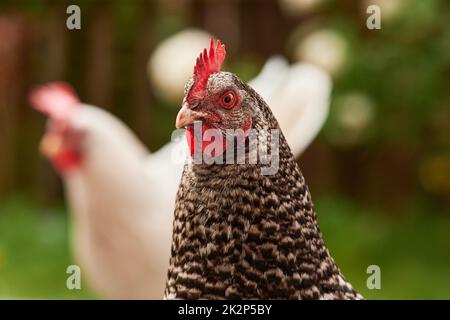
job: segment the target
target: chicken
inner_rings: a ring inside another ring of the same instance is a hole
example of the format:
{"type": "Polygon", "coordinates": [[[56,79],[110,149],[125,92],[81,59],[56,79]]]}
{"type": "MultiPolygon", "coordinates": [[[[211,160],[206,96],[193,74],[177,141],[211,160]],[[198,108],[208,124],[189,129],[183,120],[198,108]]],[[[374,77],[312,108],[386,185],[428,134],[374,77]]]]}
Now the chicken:
{"type": "Polygon", "coordinates": [[[259,75],[248,83],[266,101],[285,133],[286,138],[293,153],[297,157],[306,149],[317,135],[325,122],[329,112],[329,101],[332,85],[330,77],[324,70],[319,67],[312,64],[304,63],[296,63],[290,66],[284,57],[278,56],[274,56],[267,61],[259,75]]]}
{"type": "Polygon", "coordinates": [[[205,49],[197,59],[193,77],[187,82],[182,107],[176,118],[176,128],[186,128],[186,136],[192,159],[185,164],[177,196],[174,215],[172,247],[165,298],[172,299],[270,299],[274,298],[295,299],[357,299],[362,298],[344,278],[326,248],[316,218],[316,214],[308,188],[291,151],[272,112],[258,93],[232,73],[220,71],[225,55],[225,46],[218,41],[216,46],[212,39],[209,51],[205,49]],[[270,146],[270,163],[265,162],[263,145],[270,146]]]}
{"type": "MultiPolygon", "coordinates": [[[[102,297],[116,299],[158,299],[163,297],[166,276],[169,262],[173,214],[175,198],[180,179],[187,147],[185,139],[170,142],[155,153],[150,153],[124,124],[102,109],[81,103],[72,89],[64,84],[51,84],[37,89],[31,96],[31,101],[35,108],[49,116],[48,129],[41,142],[41,150],[51,161],[63,179],[66,195],[73,218],[73,244],[75,259],[82,268],[82,275],[88,286],[102,297]]],[[[252,82],[257,89],[272,105],[274,113],[286,121],[286,131],[292,145],[296,146],[294,153],[298,156],[307,146],[320,129],[328,112],[328,100],[331,88],[331,82],[327,74],[315,66],[300,64],[289,66],[284,58],[275,57],[268,60],[261,73],[252,82]]]]}
{"type": "Polygon", "coordinates": [[[150,155],[131,132],[113,116],[98,108],[80,103],[72,89],[63,83],[54,83],[37,89],[31,96],[31,102],[36,108],[50,117],[47,132],[41,141],[41,150],[47,155],[63,178],[73,218],[73,246],[76,260],[81,266],[82,276],[94,290],[104,297],[118,299],[161,299],[164,286],[164,275],[167,270],[170,240],[170,230],[171,220],[168,210],[174,200],[173,192],[167,189],[176,189],[176,181],[164,183],[162,176],[168,173],[156,155],[150,155]],[[153,161],[159,168],[159,177],[145,168],[153,161]],[[150,192],[149,186],[154,186],[158,192],[150,192]]]}

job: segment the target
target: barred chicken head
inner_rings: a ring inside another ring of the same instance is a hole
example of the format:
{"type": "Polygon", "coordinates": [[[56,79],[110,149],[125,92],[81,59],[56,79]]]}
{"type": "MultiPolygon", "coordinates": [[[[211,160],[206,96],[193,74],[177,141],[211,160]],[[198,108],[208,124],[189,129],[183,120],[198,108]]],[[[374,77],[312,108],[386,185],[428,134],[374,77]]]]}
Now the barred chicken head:
{"type": "Polygon", "coordinates": [[[182,103],[182,107],[177,116],[176,123],[177,128],[186,127],[186,135],[192,156],[197,149],[204,153],[209,149],[213,153],[208,155],[217,156],[224,152],[227,147],[227,141],[226,137],[231,131],[242,132],[242,138],[247,135],[252,126],[252,104],[257,103],[252,95],[248,91],[248,87],[233,73],[219,71],[226,55],[225,47],[219,40],[215,47],[212,38],[209,51],[205,49],[197,59],[193,76],[185,85],[185,96],[182,103]],[[201,125],[200,139],[197,139],[194,123],[201,125]],[[208,148],[209,144],[214,144],[214,148],[208,148]],[[201,148],[195,146],[201,142],[201,148]]]}

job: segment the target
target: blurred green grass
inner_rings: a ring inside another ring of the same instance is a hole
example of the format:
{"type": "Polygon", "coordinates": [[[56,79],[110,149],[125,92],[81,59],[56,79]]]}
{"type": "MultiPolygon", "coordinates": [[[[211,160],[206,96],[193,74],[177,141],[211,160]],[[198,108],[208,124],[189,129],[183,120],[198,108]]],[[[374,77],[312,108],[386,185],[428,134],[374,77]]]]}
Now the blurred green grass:
{"type": "MultiPolygon", "coordinates": [[[[408,210],[394,215],[381,214],[372,208],[366,208],[342,196],[322,195],[315,200],[321,228],[330,251],[344,274],[357,290],[369,299],[450,299],[450,238],[449,234],[450,220],[448,216],[435,214],[425,206],[413,206],[408,210]],[[370,290],[366,288],[367,267],[374,264],[381,267],[381,290],[370,290]]],[[[43,210],[34,202],[26,198],[14,198],[0,204],[0,298],[77,299],[89,299],[96,298],[83,282],[82,290],[67,290],[66,285],[66,267],[74,263],[70,253],[69,236],[70,222],[64,209],[43,210]]]]}
{"type": "Polygon", "coordinates": [[[450,217],[437,211],[430,206],[417,203],[413,204],[403,212],[382,212],[378,209],[365,208],[347,199],[340,197],[327,195],[316,200],[316,207],[322,232],[329,250],[345,276],[366,299],[450,299],[450,217]],[[366,285],[368,275],[366,271],[369,265],[378,265],[381,270],[381,290],[369,290],[366,285]]]}
{"type": "Polygon", "coordinates": [[[67,276],[66,269],[69,265],[74,264],[69,250],[68,219],[63,209],[45,210],[39,209],[37,205],[29,200],[22,198],[8,200],[0,206],[0,299],[20,298],[27,299],[77,299],[94,297],[83,283],[81,290],[67,290],[66,285],[67,276]]]}

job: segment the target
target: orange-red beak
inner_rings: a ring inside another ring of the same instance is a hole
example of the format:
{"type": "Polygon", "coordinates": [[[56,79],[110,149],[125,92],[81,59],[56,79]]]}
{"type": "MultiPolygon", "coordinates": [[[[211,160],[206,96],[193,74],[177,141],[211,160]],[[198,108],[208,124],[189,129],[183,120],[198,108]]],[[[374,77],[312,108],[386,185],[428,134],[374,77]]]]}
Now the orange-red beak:
{"type": "Polygon", "coordinates": [[[39,148],[42,154],[50,159],[52,159],[55,157],[62,151],[63,145],[62,137],[58,134],[54,133],[46,133],[41,140],[39,148]]]}

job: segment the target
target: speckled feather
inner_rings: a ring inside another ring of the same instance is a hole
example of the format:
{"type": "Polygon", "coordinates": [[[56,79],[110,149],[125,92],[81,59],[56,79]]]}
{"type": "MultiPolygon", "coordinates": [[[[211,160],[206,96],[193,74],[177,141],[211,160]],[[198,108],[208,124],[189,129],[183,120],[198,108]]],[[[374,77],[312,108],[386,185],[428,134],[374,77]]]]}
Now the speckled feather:
{"type": "MultiPolygon", "coordinates": [[[[307,185],[285,139],[281,133],[279,171],[274,175],[261,175],[261,164],[186,164],[177,196],[173,229],[173,239],[165,299],[358,299],[362,298],[343,277],[325,246],[316,218],[316,214],[307,185]]],[[[221,72],[211,76],[208,82],[209,91],[230,81],[243,93],[244,99],[242,106],[251,110],[254,129],[279,129],[278,123],[267,105],[257,93],[231,73],[221,72]]],[[[192,85],[192,79],[187,85],[186,93],[192,85]]]]}

